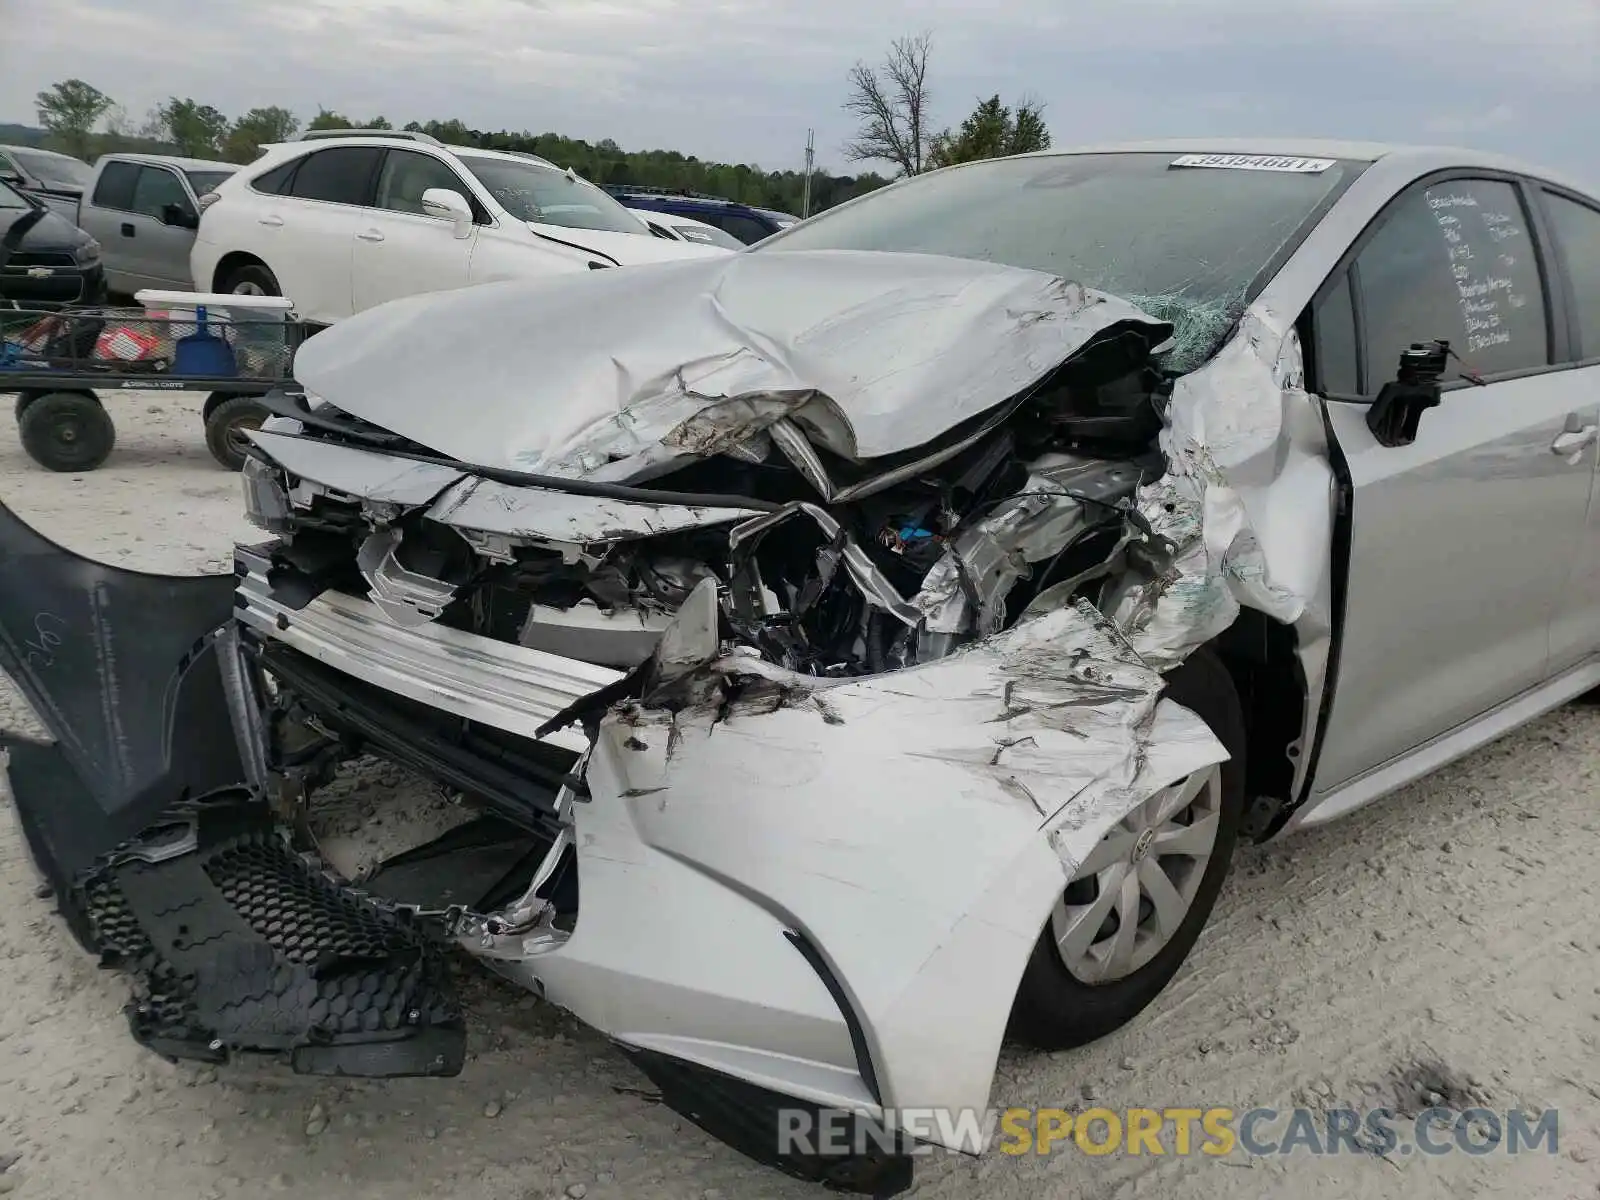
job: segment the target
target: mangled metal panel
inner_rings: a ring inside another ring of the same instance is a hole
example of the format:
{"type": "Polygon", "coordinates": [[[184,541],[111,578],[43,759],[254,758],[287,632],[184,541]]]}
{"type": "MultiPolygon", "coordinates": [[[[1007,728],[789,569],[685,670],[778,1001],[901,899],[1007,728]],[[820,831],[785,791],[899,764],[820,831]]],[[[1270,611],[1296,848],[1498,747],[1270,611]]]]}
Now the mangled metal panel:
{"type": "Polygon", "coordinates": [[[594,498],[554,490],[512,485],[477,477],[465,478],[438,496],[425,515],[430,520],[463,529],[510,537],[579,545],[594,545],[682,531],[687,529],[740,521],[759,515],[759,511],[732,503],[727,507],[694,506],[594,498]]]}
{"type": "Polygon", "coordinates": [[[1299,627],[1303,639],[1325,636],[1331,624],[1326,602],[1332,534],[1334,484],[1322,424],[1306,391],[1297,336],[1253,309],[1244,316],[1239,332],[1205,368],[1177,380],[1160,440],[1169,471],[1139,493],[1138,510],[1156,531],[1180,547],[1174,568],[1151,583],[1130,582],[1109,610],[1144,660],[1167,672],[1232,625],[1242,606],[1299,627]]]}
{"type": "Polygon", "coordinates": [[[849,460],[866,460],[912,450],[1023,392],[1100,337],[1131,330],[1154,346],[1172,331],[1126,302],[1043,273],[937,256],[819,251],[736,255],[613,272],[485,286],[451,294],[448,305],[431,296],[404,298],[357,315],[297,353],[296,375],[309,394],[463,462],[590,480],[642,480],[683,459],[731,450],[787,416],[818,445],[849,460]],[[449,394],[440,394],[441,363],[449,363],[449,394]]]}

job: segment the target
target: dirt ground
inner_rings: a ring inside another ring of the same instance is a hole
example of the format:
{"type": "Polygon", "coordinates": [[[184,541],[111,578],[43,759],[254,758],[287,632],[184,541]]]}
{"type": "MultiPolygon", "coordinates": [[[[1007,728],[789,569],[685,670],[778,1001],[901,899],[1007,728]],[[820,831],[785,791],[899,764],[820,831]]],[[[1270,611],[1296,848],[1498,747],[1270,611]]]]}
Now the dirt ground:
{"type": "MultiPolygon", "coordinates": [[[[990,1197],[1337,1198],[1596,1197],[1600,1191],[1600,707],[1564,709],[1351,820],[1266,848],[1245,850],[1197,951],[1169,991],[1131,1027],[1089,1049],[1050,1056],[1006,1050],[994,1089],[995,1104],[1063,1107],[1373,1105],[1428,1093],[1480,1095],[1490,1107],[1559,1110],[1557,1153],[1267,1159],[1088,1156],[1069,1148],[1047,1157],[932,1158],[918,1168],[918,1197],[990,1197]]],[[[0,822],[0,1194],[80,1200],[277,1196],[340,1200],[451,1196],[458,1200],[800,1198],[822,1193],[751,1164],[648,1099],[648,1086],[601,1038],[556,1009],[464,967],[472,1017],[470,1061],[456,1080],[355,1083],[296,1077],[269,1065],[171,1066],[134,1046],[121,1013],[127,985],[81,952],[45,899],[7,803],[0,822]]],[[[84,554],[132,566],[180,573],[227,569],[232,540],[255,533],[239,516],[238,481],[206,456],[195,396],[111,401],[122,439],[111,463],[86,477],[50,475],[28,462],[11,431],[0,432],[0,497],[45,532],[84,554]]],[[[0,725],[24,719],[19,698],[0,678],[0,725]]]]}

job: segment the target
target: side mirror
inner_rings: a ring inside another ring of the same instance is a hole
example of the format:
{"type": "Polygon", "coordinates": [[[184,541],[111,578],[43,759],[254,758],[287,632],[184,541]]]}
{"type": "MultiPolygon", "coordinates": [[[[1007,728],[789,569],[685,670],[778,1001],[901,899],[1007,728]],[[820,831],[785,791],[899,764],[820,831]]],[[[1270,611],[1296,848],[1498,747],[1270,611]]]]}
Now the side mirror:
{"type": "MultiPolygon", "coordinates": [[[[1413,444],[1422,413],[1441,404],[1441,378],[1454,354],[1448,341],[1436,340],[1426,343],[1415,343],[1401,354],[1396,380],[1386,383],[1368,410],[1367,423],[1378,443],[1389,448],[1413,444]]],[[[1484,382],[1471,372],[1463,371],[1463,377],[1477,386],[1484,382]]]]}
{"type": "Polygon", "coordinates": [[[473,219],[471,206],[462,194],[452,189],[430,188],[422,193],[421,202],[424,213],[432,217],[450,221],[453,228],[453,236],[458,239],[467,238],[472,231],[473,219]]]}
{"type": "Polygon", "coordinates": [[[15,188],[20,188],[24,186],[24,181],[22,176],[8,169],[0,168],[0,181],[15,188]]]}
{"type": "Polygon", "coordinates": [[[170,203],[163,206],[161,213],[162,224],[172,227],[190,229],[197,229],[199,224],[198,215],[183,205],[176,203],[170,203]]]}

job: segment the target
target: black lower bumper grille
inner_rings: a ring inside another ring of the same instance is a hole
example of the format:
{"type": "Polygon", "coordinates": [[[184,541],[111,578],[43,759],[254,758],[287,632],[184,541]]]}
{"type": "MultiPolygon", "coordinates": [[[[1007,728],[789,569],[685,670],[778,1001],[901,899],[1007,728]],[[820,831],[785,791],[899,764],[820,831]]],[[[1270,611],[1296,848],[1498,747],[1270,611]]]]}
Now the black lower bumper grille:
{"type": "Polygon", "coordinates": [[[76,892],[102,960],[132,973],[136,992],[127,1010],[135,1039],[167,1057],[220,1061],[232,1050],[287,1052],[296,1071],[314,1074],[375,1075],[446,1075],[458,1073],[465,1058],[464,1027],[442,952],[390,911],[320,875],[283,842],[260,806],[244,801],[199,809],[200,848],[163,862],[128,861],[95,871],[76,892]]]}

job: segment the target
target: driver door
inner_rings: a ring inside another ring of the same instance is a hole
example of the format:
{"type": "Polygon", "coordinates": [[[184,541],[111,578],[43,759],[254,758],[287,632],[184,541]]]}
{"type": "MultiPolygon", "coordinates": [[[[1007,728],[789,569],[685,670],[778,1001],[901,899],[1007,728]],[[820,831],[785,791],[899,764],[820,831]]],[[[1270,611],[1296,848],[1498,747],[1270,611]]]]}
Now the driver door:
{"type": "Polygon", "coordinates": [[[420,198],[427,189],[440,188],[458,192],[480,213],[470,188],[445,161],[419,151],[388,149],[378,177],[374,207],[367,209],[355,232],[353,264],[354,308],[357,312],[405,296],[466,286],[470,281],[470,265],[479,227],[476,223],[467,238],[456,238],[451,222],[425,214],[420,198]]]}
{"type": "Polygon", "coordinates": [[[1335,690],[1315,787],[1322,794],[1470,721],[1546,680],[1551,672],[1550,630],[1585,542],[1592,462],[1560,453],[1568,430],[1595,419],[1600,396],[1569,368],[1563,302],[1542,269],[1548,259],[1524,184],[1510,177],[1447,175],[1418,182],[1397,196],[1354,248],[1347,265],[1326,284],[1313,310],[1320,386],[1353,486],[1349,573],[1335,690]],[[1366,425],[1371,399],[1395,374],[1401,351],[1412,343],[1447,338],[1485,385],[1471,385],[1453,361],[1440,406],[1423,414],[1414,443],[1393,447],[1380,444],[1366,425]]]}

